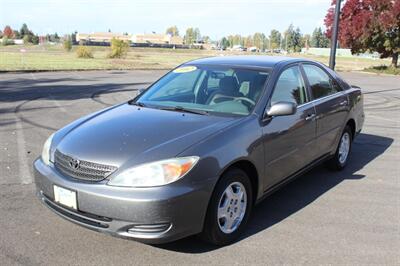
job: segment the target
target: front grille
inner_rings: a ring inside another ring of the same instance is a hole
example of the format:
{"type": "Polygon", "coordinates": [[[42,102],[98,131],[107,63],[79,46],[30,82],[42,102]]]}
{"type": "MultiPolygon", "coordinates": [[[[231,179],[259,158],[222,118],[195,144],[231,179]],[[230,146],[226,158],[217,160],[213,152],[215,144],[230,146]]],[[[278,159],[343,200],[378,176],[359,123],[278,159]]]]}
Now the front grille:
{"type": "Polygon", "coordinates": [[[57,170],[58,170],[63,174],[72,178],[89,182],[98,182],[103,180],[106,178],[116,170],[117,170],[117,167],[113,166],[95,163],[76,159],[70,156],[64,154],[57,150],[56,149],[55,154],[54,163],[57,170]]]}

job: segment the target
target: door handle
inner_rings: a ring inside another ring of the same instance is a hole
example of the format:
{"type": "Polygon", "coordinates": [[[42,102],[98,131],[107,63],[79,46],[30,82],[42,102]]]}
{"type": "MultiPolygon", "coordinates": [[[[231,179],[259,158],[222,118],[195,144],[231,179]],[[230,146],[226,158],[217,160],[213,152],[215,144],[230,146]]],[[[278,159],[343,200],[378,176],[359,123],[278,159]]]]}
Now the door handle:
{"type": "Polygon", "coordinates": [[[305,119],[307,121],[312,120],[317,116],[314,114],[308,114],[305,119]]]}
{"type": "Polygon", "coordinates": [[[343,101],[338,104],[341,106],[347,105],[348,101],[347,103],[347,100],[343,101]]]}

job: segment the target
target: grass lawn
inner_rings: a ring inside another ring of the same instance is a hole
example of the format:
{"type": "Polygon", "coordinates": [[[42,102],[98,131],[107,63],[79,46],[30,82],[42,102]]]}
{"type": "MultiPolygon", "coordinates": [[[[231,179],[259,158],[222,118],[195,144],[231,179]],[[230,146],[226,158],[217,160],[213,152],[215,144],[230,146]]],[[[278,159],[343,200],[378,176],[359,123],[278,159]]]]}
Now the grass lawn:
{"type": "MultiPolygon", "coordinates": [[[[98,70],[111,69],[115,70],[142,69],[170,69],[184,62],[194,59],[212,56],[239,54],[249,55],[256,53],[244,52],[214,51],[180,49],[142,48],[130,48],[127,57],[123,59],[111,59],[107,58],[110,48],[108,47],[90,47],[94,55],[94,59],[80,59],[76,57],[75,46],[71,52],[64,51],[62,45],[50,45],[42,46],[36,45],[24,46],[15,45],[11,46],[0,47],[0,71],[9,71],[30,70],[34,71],[75,70],[98,70]],[[21,52],[22,48],[26,52],[21,52]]],[[[338,57],[337,62],[336,69],[340,71],[346,71],[370,69],[374,66],[388,65],[390,60],[360,58],[354,57],[349,58],[343,57],[338,57]]],[[[328,57],[320,56],[313,56],[301,54],[294,54],[288,56],[309,58],[327,64],[329,59],[328,57]]]]}
{"type": "Polygon", "coordinates": [[[395,68],[395,67],[385,65],[381,65],[379,66],[375,66],[363,69],[365,70],[363,71],[369,72],[381,74],[399,75],[400,75],[400,67],[395,68]]]}

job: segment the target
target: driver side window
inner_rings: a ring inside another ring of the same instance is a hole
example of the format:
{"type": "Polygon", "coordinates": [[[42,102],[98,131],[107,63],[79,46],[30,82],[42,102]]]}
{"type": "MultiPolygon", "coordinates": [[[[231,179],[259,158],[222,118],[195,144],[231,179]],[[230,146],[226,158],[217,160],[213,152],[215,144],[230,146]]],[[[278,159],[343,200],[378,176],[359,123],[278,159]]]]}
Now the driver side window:
{"type": "Polygon", "coordinates": [[[195,83],[194,82],[201,72],[201,70],[197,69],[190,72],[177,74],[175,73],[171,73],[170,76],[163,85],[163,87],[151,96],[151,99],[155,99],[165,97],[181,95],[186,94],[193,94],[194,92],[195,83]]]}
{"type": "Polygon", "coordinates": [[[296,103],[298,106],[308,101],[307,97],[304,80],[300,71],[299,66],[293,66],[283,71],[280,76],[275,86],[271,99],[271,105],[277,102],[283,101],[296,103]]]}

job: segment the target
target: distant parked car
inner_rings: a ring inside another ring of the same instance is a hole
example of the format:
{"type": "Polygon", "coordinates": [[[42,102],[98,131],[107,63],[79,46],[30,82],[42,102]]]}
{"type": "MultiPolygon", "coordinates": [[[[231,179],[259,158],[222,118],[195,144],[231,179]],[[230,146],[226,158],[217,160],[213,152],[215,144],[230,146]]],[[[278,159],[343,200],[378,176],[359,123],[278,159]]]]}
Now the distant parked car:
{"type": "Polygon", "coordinates": [[[258,52],[259,50],[257,47],[253,46],[254,47],[249,47],[247,50],[251,52],[258,52]]]}
{"type": "Polygon", "coordinates": [[[240,45],[235,45],[231,48],[229,49],[232,51],[245,51],[245,48],[240,45]]]}
{"type": "Polygon", "coordinates": [[[34,162],[36,186],[40,200],[53,211],[68,220],[91,229],[121,237],[135,239],[149,243],[164,243],[195,234],[214,244],[225,245],[234,242],[245,229],[254,205],[282,186],[316,165],[325,162],[333,169],[340,170],[346,167],[354,138],[361,130],[364,120],[363,97],[359,88],[350,86],[333,71],[319,63],[303,59],[259,56],[201,58],[182,65],[168,73],[135,98],[79,119],[50,136],[43,148],[42,156],[34,162]]]}

